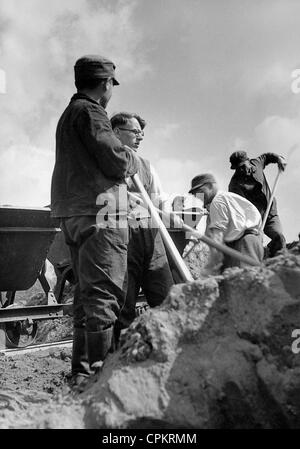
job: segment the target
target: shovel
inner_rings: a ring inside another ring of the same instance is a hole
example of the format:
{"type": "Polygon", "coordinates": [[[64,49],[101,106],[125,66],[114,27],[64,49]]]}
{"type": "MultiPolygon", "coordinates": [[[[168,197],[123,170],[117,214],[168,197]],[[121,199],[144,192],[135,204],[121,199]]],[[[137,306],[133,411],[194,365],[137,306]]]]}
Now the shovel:
{"type": "Polygon", "coordinates": [[[148,207],[155,225],[159,228],[162,238],[166,246],[169,251],[171,256],[174,261],[179,272],[184,282],[193,281],[194,280],[188,268],[182,258],[178,250],[168,232],[163,222],[160,217],[158,212],[156,208],[152,202],[141,181],[137,173],[132,177],[137,189],[140,193],[144,201],[148,207]]]}
{"type": "Polygon", "coordinates": [[[276,177],[274,183],[270,198],[268,203],[267,208],[264,215],[261,226],[261,230],[262,232],[264,228],[271,208],[275,193],[279,178],[279,177],[282,172],[279,168],[278,171],[278,172],[276,177]]]}
{"type": "MultiPolygon", "coordinates": [[[[145,203],[148,207],[155,224],[160,230],[163,240],[173,259],[182,277],[187,281],[192,281],[194,280],[183,260],[159,215],[160,214],[165,215],[169,215],[174,218],[174,222],[179,219],[177,215],[171,212],[167,214],[167,213],[157,209],[152,202],[141,181],[137,173],[132,178],[137,189],[140,193],[145,203]]],[[[256,260],[233,249],[225,245],[219,243],[195,230],[195,229],[185,224],[180,219],[180,225],[182,229],[194,235],[197,239],[202,241],[208,245],[215,248],[220,251],[249,265],[256,266],[261,265],[256,260]]]]}

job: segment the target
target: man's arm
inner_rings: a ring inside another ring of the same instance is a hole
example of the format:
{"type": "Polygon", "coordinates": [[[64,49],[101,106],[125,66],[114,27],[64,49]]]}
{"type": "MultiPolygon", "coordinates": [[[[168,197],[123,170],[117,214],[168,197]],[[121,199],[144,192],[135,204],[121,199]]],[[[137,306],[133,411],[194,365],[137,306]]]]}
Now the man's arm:
{"type": "Polygon", "coordinates": [[[269,152],[270,153],[265,153],[258,157],[257,160],[259,160],[263,167],[264,168],[268,165],[272,163],[277,163],[278,165],[279,170],[284,171],[287,164],[284,157],[279,155],[278,154],[269,152]]]}
{"type": "Polygon", "coordinates": [[[94,156],[98,163],[99,167],[103,174],[109,178],[120,179],[131,176],[137,172],[138,166],[138,162],[134,153],[129,147],[122,145],[120,141],[113,132],[108,118],[105,111],[100,108],[92,107],[94,108],[86,108],[81,110],[77,118],[77,127],[80,137],[90,154],[94,156]]]}
{"type": "MultiPolygon", "coordinates": [[[[218,274],[219,271],[222,266],[224,257],[222,252],[212,247],[210,247],[210,249],[209,258],[207,263],[204,268],[205,271],[206,272],[202,274],[211,275],[218,274]]],[[[213,228],[208,231],[207,236],[211,238],[213,240],[218,243],[223,244],[223,232],[219,229],[213,228]]]]}
{"type": "MultiPolygon", "coordinates": [[[[213,201],[210,206],[209,211],[209,216],[207,229],[206,233],[208,237],[212,238],[215,242],[223,244],[224,240],[224,236],[226,233],[229,223],[228,208],[225,202],[222,198],[213,201]]],[[[223,260],[223,253],[219,251],[214,248],[210,247],[210,254],[208,262],[205,268],[205,274],[217,274],[222,266],[223,260]]]]}

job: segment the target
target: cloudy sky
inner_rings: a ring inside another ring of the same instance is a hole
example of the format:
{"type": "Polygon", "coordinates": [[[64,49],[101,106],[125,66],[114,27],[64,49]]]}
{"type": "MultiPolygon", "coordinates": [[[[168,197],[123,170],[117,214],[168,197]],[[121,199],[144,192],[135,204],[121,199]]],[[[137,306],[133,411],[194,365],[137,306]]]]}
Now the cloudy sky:
{"type": "MultiPolygon", "coordinates": [[[[0,0],[0,68],[6,75],[6,93],[0,94],[0,204],[39,206],[49,204],[51,176],[54,162],[56,123],[74,91],[73,66],[76,59],[84,54],[98,53],[111,58],[117,64],[117,76],[121,84],[115,88],[113,97],[107,108],[109,115],[121,110],[136,111],[147,120],[146,134],[141,152],[157,169],[165,191],[172,194],[188,192],[191,177],[202,172],[211,172],[215,174],[222,189],[226,189],[232,173],[229,167],[229,157],[232,151],[243,148],[253,157],[267,151],[273,151],[288,157],[288,166],[285,173],[279,177],[276,194],[281,218],[288,241],[296,240],[300,230],[300,146],[300,92],[292,87],[292,72],[300,68],[300,2],[295,0],[52,0],[0,0]]],[[[266,168],[265,173],[272,188],[278,167],[273,165],[266,168]]],[[[4,88],[0,71],[0,90],[4,88]]]]}

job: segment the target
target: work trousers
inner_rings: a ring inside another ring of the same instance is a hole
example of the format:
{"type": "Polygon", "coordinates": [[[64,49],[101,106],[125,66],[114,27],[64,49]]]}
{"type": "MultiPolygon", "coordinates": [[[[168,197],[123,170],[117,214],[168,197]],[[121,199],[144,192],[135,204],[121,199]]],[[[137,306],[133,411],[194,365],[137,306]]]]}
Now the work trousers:
{"type": "MultiPolygon", "coordinates": [[[[262,262],[264,254],[263,241],[263,237],[261,233],[257,235],[253,234],[247,234],[235,241],[231,242],[226,242],[227,246],[238,251],[243,254],[248,256],[260,263],[262,262]]],[[[231,267],[244,267],[249,266],[248,264],[230,256],[225,254],[223,264],[223,269],[231,267]]]]}
{"type": "Polygon", "coordinates": [[[164,245],[158,228],[145,227],[141,226],[129,226],[128,263],[128,288],[124,308],[122,309],[119,321],[117,325],[122,329],[128,327],[134,319],[136,315],[136,302],[141,287],[150,307],[154,307],[160,305],[167,295],[170,288],[174,283],[168,262],[164,245]]]}
{"type": "Polygon", "coordinates": [[[87,333],[101,331],[113,325],[117,319],[125,302],[127,287],[127,262],[128,228],[122,229],[102,229],[96,226],[96,216],[78,216],[62,219],[61,228],[64,233],[66,242],[69,246],[71,254],[73,271],[75,276],[74,313],[74,328],[86,328],[87,333]]]}
{"type": "Polygon", "coordinates": [[[286,245],[286,241],[284,236],[282,232],[282,226],[278,215],[269,213],[264,229],[264,232],[271,240],[268,245],[269,253],[269,257],[274,257],[279,250],[285,249],[286,245]]]}

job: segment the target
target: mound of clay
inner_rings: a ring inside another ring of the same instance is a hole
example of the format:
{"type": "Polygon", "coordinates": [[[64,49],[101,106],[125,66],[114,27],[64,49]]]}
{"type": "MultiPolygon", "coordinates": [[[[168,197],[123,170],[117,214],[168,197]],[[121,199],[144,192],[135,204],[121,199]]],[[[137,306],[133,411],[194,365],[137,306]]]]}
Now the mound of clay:
{"type": "Polygon", "coordinates": [[[195,241],[191,241],[185,248],[183,254],[184,260],[190,271],[194,279],[197,280],[201,275],[201,270],[204,268],[208,261],[210,251],[208,245],[200,241],[195,245],[195,241]]]}
{"type": "Polygon", "coordinates": [[[62,396],[58,398],[31,405],[25,423],[20,413],[14,413],[14,421],[10,420],[10,427],[53,428],[175,428],[187,429],[202,428],[300,428],[300,353],[296,350],[294,329],[300,329],[300,254],[296,252],[286,256],[282,255],[267,261],[264,266],[228,270],[221,276],[174,286],[162,306],[149,310],[136,319],[122,337],[122,347],[108,357],[100,374],[82,394],[62,396]]]}
{"type": "Polygon", "coordinates": [[[221,276],[174,287],[162,306],[148,311],[135,320],[125,335],[121,349],[109,358],[99,379],[83,395],[87,421],[91,427],[112,428],[294,428],[300,427],[300,355],[292,352],[292,331],[300,327],[300,257],[296,255],[271,259],[264,268],[234,269],[228,270],[221,276]]]}

